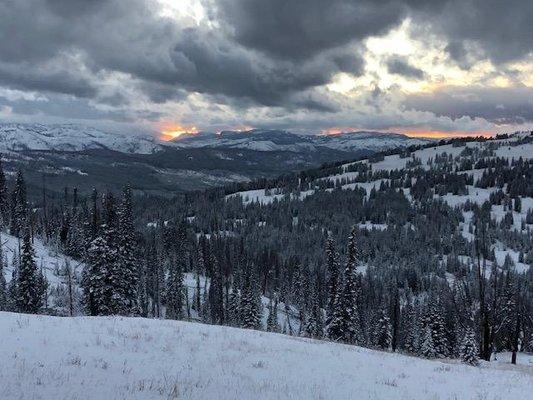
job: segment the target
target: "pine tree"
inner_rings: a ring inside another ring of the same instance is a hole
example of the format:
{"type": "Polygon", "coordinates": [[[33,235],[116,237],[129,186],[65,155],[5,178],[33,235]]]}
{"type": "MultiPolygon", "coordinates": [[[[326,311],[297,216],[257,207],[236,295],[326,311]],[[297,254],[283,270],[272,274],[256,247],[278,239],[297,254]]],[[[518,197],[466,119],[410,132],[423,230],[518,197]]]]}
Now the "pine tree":
{"type": "Polygon", "coordinates": [[[359,286],[357,280],[356,268],[357,260],[356,235],[356,228],[354,227],[350,235],[348,243],[348,257],[344,274],[344,283],[338,299],[336,302],[332,320],[328,328],[328,338],[338,341],[355,344],[360,341],[361,334],[360,327],[359,315],[357,306],[359,293],[359,286]]]}
{"type": "Polygon", "coordinates": [[[430,327],[426,326],[423,330],[422,338],[420,346],[420,355],[427,358],[434,358],[437,356],[434,345],[432,337],[432,332],[430,327]]]}
{"type": "Polygon", "coordinates": [[[118,257],[117,261],[114,265],[116,282],[114,290],[117,302],[116,307],[116,313],[124,315],[135,315],[139,313],[138,296],[137,290],[138,286],[138,263],[135,254],[136,245],[135,230],[133,223],[133,212],[131,188],[129,185],[124,188],[122,200],[118,214],[118,234],[117,249],[118,257]]]}
{"type": "Polygon", "coordinates": [[[431,331],[432,337],[432,341],[434,346],[436,357],[441,358],[446,358],[449,354],[448,342],[444,320],[441,308],[435,305],[430,313],[428,320],[429,322],[429,327],[431,331]]]}
{"type": "Polygon", "coordinates": [[[31,240],[29,229],[26,230],[23,240],[21,255],[21,260],[18,273],[17,292],[17,311],[25,313],[38,313],[43,305],[43,286],[42,278],[35,261],[35,254],[31,240]]]}
{"type": "Polygon", "coordinates": [[[227,313],[226,311],[227,316],[226,323],[231,326],[240,326],[241,321],[240,310],[240,296],[237,284],[234,281],[234,284],[229,295],[229,299],[227,307],[227,313]]]}
{"type": "Polygon", "coordinates": [[[1,234],[0,237],[0,311],[9,311],[8,294],[8,290],[6,282],[4,273],[5,265],[3,251],[1,234]]]}
{"type": "Polygon", "coordinates": [[[479,365],[479,360],[478,355],[479,351],[476,340],[475,335],[473,330],[470,327],[466,329],[464,337],[461,343],[460,350],[460,356],[463,361],[468,364],[476,366],[479,365]]]}
{"type": "Polygon", "coordinates": [[[181,264],[175,261],[170,266],[167,281],[167,304],[166,319],[182,319],[183,299],[183,276],[181,264]]]}
{"type": "Polygon", "coordinates": [[[305,329],[305,335],[308,337],[319,339],[323,337],[324,332],[322,311],[319,305],[319,301],[317,293],[315,293],[313,304],[305,329]]]}
{"type": "Polygon", "coordinates": [[[23,233],[22,231],[26,224],[27,209],[26,194],[26,188],[24,178],[22,173],[19,169],[17,176],[14,189],[13,188],[11,203],[11,216],[10,233],[15,236],[19,237],[23,233]]]}
{"type": "Polygon", "coordinates": [[[258,304],[258,296],[255,292],[255,286],[249,268],[245,268],[244,280],[242,289],[240,310],[242,325],[243,328],[257,329],[260,327],[261,319],[261,313],[260,304],[258,304]]]}
{"type": "Polygon", "coordinates": [[[278,321],[278,302],[277,297],[274,301],[270,300],[268,311],[269,309],[269,314],[267,319],[267,323],[266,330],[269,332],[280,332],[280,329],[278,321]]]}
{"type": "Polygon", "coordinates": [[[218,260],[214,255],[211,255],[211,260],[212,272],[211,280],[209,288],[208,297],[210,314],[211,322],[217,324],[224,324],[224,310],[223,287],[223,279],[218,260]]]}
{"type": "Polygon", "coordinates": [[[335,243],[331,235],[327,238],[326,250],[328,281],[328,300],[326,314],[326,326],[330,324],[333,317],[335,306],[339,293],[339,288],[340,284],[339,279],[339,260],[338,254],[335,248],[335,243]]]}
{"type": "Polygon", "coordinates": [[[392,327],[390,319],[384,307],[379,312],[377,322],[376,320],[375,334],[375,338],[374,343],[380,348],[386,350],[390,348],[392,339],[392,327]]]}
{"type": "Polygon", "coordinates": [[[6,185],[6,181],[5,174],[3,168],[2,157],[0,153],[0,226],[7,224],[8,220],[8,202],[6,185]]]}
{"type": "Polygon", "coordinates": [[[111,315],[111,310],[109,306],[111,294],[108,282],[108,269],[115,260],[109,258],[109,249],[104,238],[99,236],[92,241],[88,250],[87,265],[85,270],[86,276],[84,280],[85,285],[84,287],[88,313],[93,316],[102,315],[111,315]]]}
{"type": "Polygon", "coordinates": [[[405,315],[404,322],[404,344],[403,346],[406,351],[412,354],[416,354],[419,349],[419,326],[416,314],[413,306],[409,304],[406,308],[404,315],[405,315]]]}

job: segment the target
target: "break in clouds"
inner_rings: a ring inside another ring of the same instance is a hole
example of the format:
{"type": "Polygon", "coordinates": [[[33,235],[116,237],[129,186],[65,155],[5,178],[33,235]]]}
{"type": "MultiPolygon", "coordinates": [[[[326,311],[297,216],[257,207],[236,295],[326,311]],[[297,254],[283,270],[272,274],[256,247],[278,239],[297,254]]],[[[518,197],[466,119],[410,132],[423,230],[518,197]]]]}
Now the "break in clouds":
{"type": "Polygon", "coordinates": [[[277,127],[313,132],[339,127],[366,129],[397,129],[405,131],[494,132],[505,127],[519,128],[533,123],[533,44],[533,2],[526,0],[401,1],[301,0],[210,0],[177,2],[149,0],[78,0],[0,0],[0,84],[0,118],[7,120],[44,121],[96,121],[118,126],[124,124],[153,129],[163,121],[212,130],[245,126],[277,127]]]}

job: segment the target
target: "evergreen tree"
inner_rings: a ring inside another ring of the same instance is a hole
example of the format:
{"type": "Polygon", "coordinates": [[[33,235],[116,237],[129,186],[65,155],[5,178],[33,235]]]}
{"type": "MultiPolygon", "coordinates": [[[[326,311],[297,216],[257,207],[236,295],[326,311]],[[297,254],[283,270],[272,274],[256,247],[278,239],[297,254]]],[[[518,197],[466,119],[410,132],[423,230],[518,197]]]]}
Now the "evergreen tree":
{"type": "Polygon", "coordinates": [[[336,302],[332,320],[328,328],[328,337],[333,340],[349,343],[356,343],[360,341],[361,334],[359,317],[357,303],[358,303],[359,289],[356,270],[357,266],[356,229],[357,228],[353,227],[348,242],[348,251],[346,267],[344,271],[343,287],[338,299],[336,302]]]}
{"type": "Polygon", "coordinates": [[[330,324],[333,317],[335,306],[339,293],[339,288],[340,284],[339,279],[339,259],[334,240],[331,235],[327,238],[326,251],[327,266],[328,278],[328,300],[326,314],[326,326],[330,324]]]}
{"type": "Polygon", "coordinates": [[[460,356],[463,361],[464,362],[471,365],[477,366],[479,363],[478,355],[479,351],[476,340],[474,332],[471,328],[467,328],[463,339],[461,343],[460,350],[460,356]]]}
{"type": "Polygon", "coordinates": [[[432,340],[435,352],[436,357],[440,358],[444,358],[448,356],[449,352],[447,334],[441,307],[437,306],[434,306],[428,318],[429,327],[431,331],[432,336],[432,340]]]}
{"type": "Polygon", "coordinates": [[[4,272],[5,266],[5,262],[3,252],[3,248],[1,240],[1,234],[0,237],[0,311],[9,311],[8,294],[8,290],[5,278],[4,272]]]}
{"type": "Polygon", "coordinates": [[[22,233],[23,228],[26,226],[27,209],[26,192],[26,188],[24,178],[22,173],[23,172],[19,170],[17,174],[15,186],[12,193],[11,206],[11,214],[10,233],[15,236],[19,237],[22,233]]]}
{"type": "Polygon", "coordinates": [[[375,334],[375,338],[374,343],[380,348],[386,350],[390,348],[392,339],[392,327],[390,319],[387,314],[386,310],[383,307],[379,312],[377,322],[376,320],[375,334]]]}
{"type": "Polygon", "coordinates": [[[43,305],[43,283],[42,278],[35,261],[35,254],[31,240],[29,229],[27,229],[23,239],[20,264],[18,273],[17,290],[17,311],[25,313],[38,313],[43,305]]]}
{"type": "Polygon", "coordinates": [[[249,266],[245,268],[243,287],[242,289],[240,310],[242,326],[244,328],[258,329],[260,327],[261,315],[260,305],[258,303],[258,296],[255,292],[255,287],[249,266]]]}
{"type": "Polygon", "coordinates": [[[324,332],[322,311],[319,305],[318,293],[315,293],[313,304],[305,328],[305,333],[307,337],[319,339],[323,337],[324,332]]]}
{"type": "Polygon", "coordinates": [[[241,318],[240,313],[240,296],[237,284],[235,282],[229,295],[229,299],[227,307],[227,316],[226,323],[231,326],[240,326],[240,322],[241,318]]]}
{"type": "Polygon", "coordinates": [[[137,287],[138,289],[138,264],[136,256],[136,246],[135,229],[133,223],[133,212],[131,188],[129,185],[124,188],[122,200],[118,214],[118,229],[117,252],[118,257],[114,266],[115,285],[114,290],[116,301],[116,313],[124,315],[135,315],[139,313],[138,298],[137,287]]]}
{"type": "Polygon", "coordinates": [[[413,306],[410,303],[406,308],[404,315],[404,320],[403,324],[404,328],[404,339],[403,348],[408,352],[412,354],[417,354],[419,347],[419,327],[417,317],[413,306]]]}
{"type": "Polygon", "coordinates": [[[166,317],[168,319],[182,319],[183,299],[183,293],[184,289],[183,284],[183,277],[182,268],[179,262],[175,262],[170,265],[167,281],[167,296],[166,300],[167,304],[166,317]]]}
{"type": "Polygon", "coordinates": [[[8,223],[8,201],[7,194],[6,181],[5,174],[3,168],[2,157],[0,153],[0,227],[8,223]]]}
{"type": "Polygon", "coordinates": [[[111,296],[111,289],[108,283],[108,270],[110,266],[115,260],[110,258],[110,253],[109,248],[105,240],[102,236],[98,236],[92,241],[88,250],[87,265],[84,272],[86,276],[84,279],[84,289],[88,313],[93,316],[102,315],[111,315],[111,310],[109,305],[111,296]]]}
{"type": "Polygon", "coordinates": [[[219,324],[224,324],[224,312],[223,283],[223,279],[221,271],[220,264],[215,256],[211,254],[211,264],[213,273],[212,273],[208,296],[210,315],[212,323],[219,324]]]}
{"type": "Polygon", "coordinates": [[[270,300],[269,307],[269,314],[267,319],[267,323],[266,330],[269,332],[280,332],[280,329],[278,321],[278,302],[277,297],[274,301],[270,300]]]}
{"type": "Polygon", "coordinates": [[[434,345],[432,337],[432,332],[430,327],[426,326],[423,330],[422,334],[422,338],[420,346],[420,355],[427,358],[435,358],[437,355],[434,345]]]}

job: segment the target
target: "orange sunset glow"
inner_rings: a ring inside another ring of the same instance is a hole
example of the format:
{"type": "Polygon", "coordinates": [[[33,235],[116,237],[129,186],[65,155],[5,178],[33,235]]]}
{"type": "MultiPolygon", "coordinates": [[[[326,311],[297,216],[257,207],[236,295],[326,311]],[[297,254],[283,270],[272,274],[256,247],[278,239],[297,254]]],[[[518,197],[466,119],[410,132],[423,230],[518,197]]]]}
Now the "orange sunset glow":
{"type": "MultiPolygon", "coordinates": [[[[397,133],[412,137],[434,138],[434,139],[472,136],[476,136],[490,137],[494,136],[494,133],[483,131],[442,131],[426,129],[421,129],[405,128],[395,128],[384,130],[382,132],[397,133]]],[[[323,129],[320,133],[320,135],[338,135],[344,133],[351,132],[364,131],[368,129],[342,127],[344,128],[332,127],[333,128],[323,129]]]]}
{"type": "Polygon", "coordinates": [[[200,131],[194,126],[184,126],[177,124],[173,123],[164,124],[161,128],[160,133],[160,138],[165,141],[169,141],[177,138],[183,135],[188,134],[196,134],[200,131]]]}
{"type": "Polygon", "coordinates": [[[491,132],[481,131],[472,132],[462,131],[447,131],[425,130],[419,130],[399,129],[394,131],[395,132],[403,134],[410,137],[418,137],[439,139],[440,138],[447,138],[472,136],[479,137],[477,136],[487,137],[491,137],[495,135],[491,132]]]}

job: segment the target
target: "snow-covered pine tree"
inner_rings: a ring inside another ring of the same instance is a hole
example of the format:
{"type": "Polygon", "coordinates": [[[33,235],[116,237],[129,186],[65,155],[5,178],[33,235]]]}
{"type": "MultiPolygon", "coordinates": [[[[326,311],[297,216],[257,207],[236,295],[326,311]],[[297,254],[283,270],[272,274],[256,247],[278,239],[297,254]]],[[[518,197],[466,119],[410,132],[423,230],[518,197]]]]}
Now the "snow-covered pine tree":
{"type": "Polygon", "coordinates": [[[428,320],[432,335],[432,339],[435,351],[436,357],[440,358],[444,358],[449,356],[448,340],[447,337],[446,328],[443,316],[442,308],[439,306],[433,306],[428,319],[428,320]]]}
{"type": "Polygon", "coordinates": [[[332,320],[336,302],[338,297],[340,284],[339,279],[339,258],[334,239],[329,234],[326,245],[326,253],[328,280],[328,299],[326,311],[326,326],[330,324],[332,320]]]}
{"type": "Polygon", "coordinates": [[[8,290],[6,282],[4,273],[5,265],[1,235],[0,236],[0,311],[8,311],[9,307],[8,300],[8,290]]]}
{"type": "Polygon", "coordinates": [[[3,168],[2,157],[0,153],[0,227],[8,223],[8,203],[5,174],[3,168]]]}
{"type": "Polygon", "coordinates": [[[280,332],[280,327],[278,321],[278,302],[276,294],[275,297],[276,297],[274,301],[270,300],[268,310],[269,310],[269,314],[267,319],[267,323],[266,330],[269,332],[280,332]]]}
{"type": "Polygon", "coordinates": [[[408,304],[404,312],[403,325],[404,334],[403,343],[403,348],[408,352],[412,354],[417,354],[419,347],[419,340],[420,334],[419,330],[420,328],[414,305],[408,304]]]}
{"type": "Polygon", "coordinates": [[[21,259],[18,273],[17,290],[17,311],[25,313],[38,313],[43,305],[43,285],[42,278],[35,262],[35,254],[31,240],[29,228],[27,228],[24,235],[21,253],[21,259]]]}
{"type": "Polygon", "coordinates": [[[26,225],[27,204],[26,199],[26,187],[23,175],[20,169],[17,174],[15,185],[12,192],[11,199],[11,214],[10,233],[15,236],[20,237],[26,225]]]}
{"type": "Polygon", "coordinates": [[[115,266],[116,286],[114,290],[117,295],[116,300],[116,313],[123,315],[136,315],[139,313],[138,296],[137,290],[138,286],[138,271],[139,265],[136,256],[136,235],[133,220],[133,209],[131,188],[128,184],[123,190],[122,200],[118,212],[118,233],[117,248],[118,258],[115,266]]]}
{"type": "Polygon", "coordinates": [[[423,329],[422,333],[422,337],[420,345],[420,355],[427,358],[433,358],[437,357],[437,353],[436,353],[432,337],[432,331],[429,325],[423,329]]]}
{"type": "Polygon", "coordinates": [[[109,315],[111,312],[109,306],[109,299],[111,295],[107,277],[109,265],[108,260],[111,264],[114,260],[109,260],[108,255],[109,251],[106,241],[102,236],[97,236],[91,243],[87,253],[87,265],[84,272],[86,276],[84,279],[84,288],[87,310],[89,314],[93,316],[104,315],[109,315]]]}
{"type": "Polygon", "coordinates": [[[323,315],[319,303],[319,298],[318,293],[315,292],[313,303],[311,310],[308,317],[304,332],[305,332],[305,336],[318,339],[322,338],[324,333],[323,315]]]}
{"type": "Polygon", "coordinates": [[[328,327],[328,337],[333,340],[349,343],[357,343],[361,337],[360,326],[360,322],[357,304],[359,293],[359,288],[356,269],[357,265],[356,228],[353,227],[348,240],[348,251],[346,266],[344,273],[344,283],[338,299],[336,302],[332,320],[328,327]]]}
{"type": "Polygon", "coordinates": [[[479,364],[479,359],[478,357],[479,351],[477,343],[474,332],[472,328],[468,327],[464,333],[464,337],[461,343],[460,350],[460,356],[463,361],[468,364],[476,366],[479,364]]]}
{"type": "Polygon", "coordinates": [[[229,296],[229,300],[227,306],[226,317],[226,323],[231,326],[240,326],[240,318],[241,320],[240,311],[240,295],[238,285],[234,280],[233,286],[230,292],[229,296]]]}
{"type": "Polygon", "coordinates": [[[385,308],[382,307],[379,312],[374,332],[375,334],[374,342],[379,348],[387,350],[390,348],[392,339],[392,327],[390,319],[385,308]]]}
{"type": "Polygon", "coordinates": [[[224,324],[224,315],[223,278],[220,265],[217,258],[211,252],[211,260],[212,274],[209,288],[208,297],[210,314],[211,322],[217,324],[224,324]]]}
{"type": "Polygon", "coordinates": [[[167,280],[167,287],[166,306],[167,304],[166,315],[166,319],[182,319],[183,303],[183,293],[184,289],[183,284],[183,276],[181,263],[175,259],[170,265],[167,280]]]}
{"type": "Polygon", "coordinates": [[[260,328],[261,316],[260,304],[258,304],[258,296],[255,292],[256,286],[253,281],[252,273],[250,267],[245,267],[243,281],[243,287],[241,293],[241,299],[240,310],[242,326],[244,328],[256,329],[260,328]]]}

